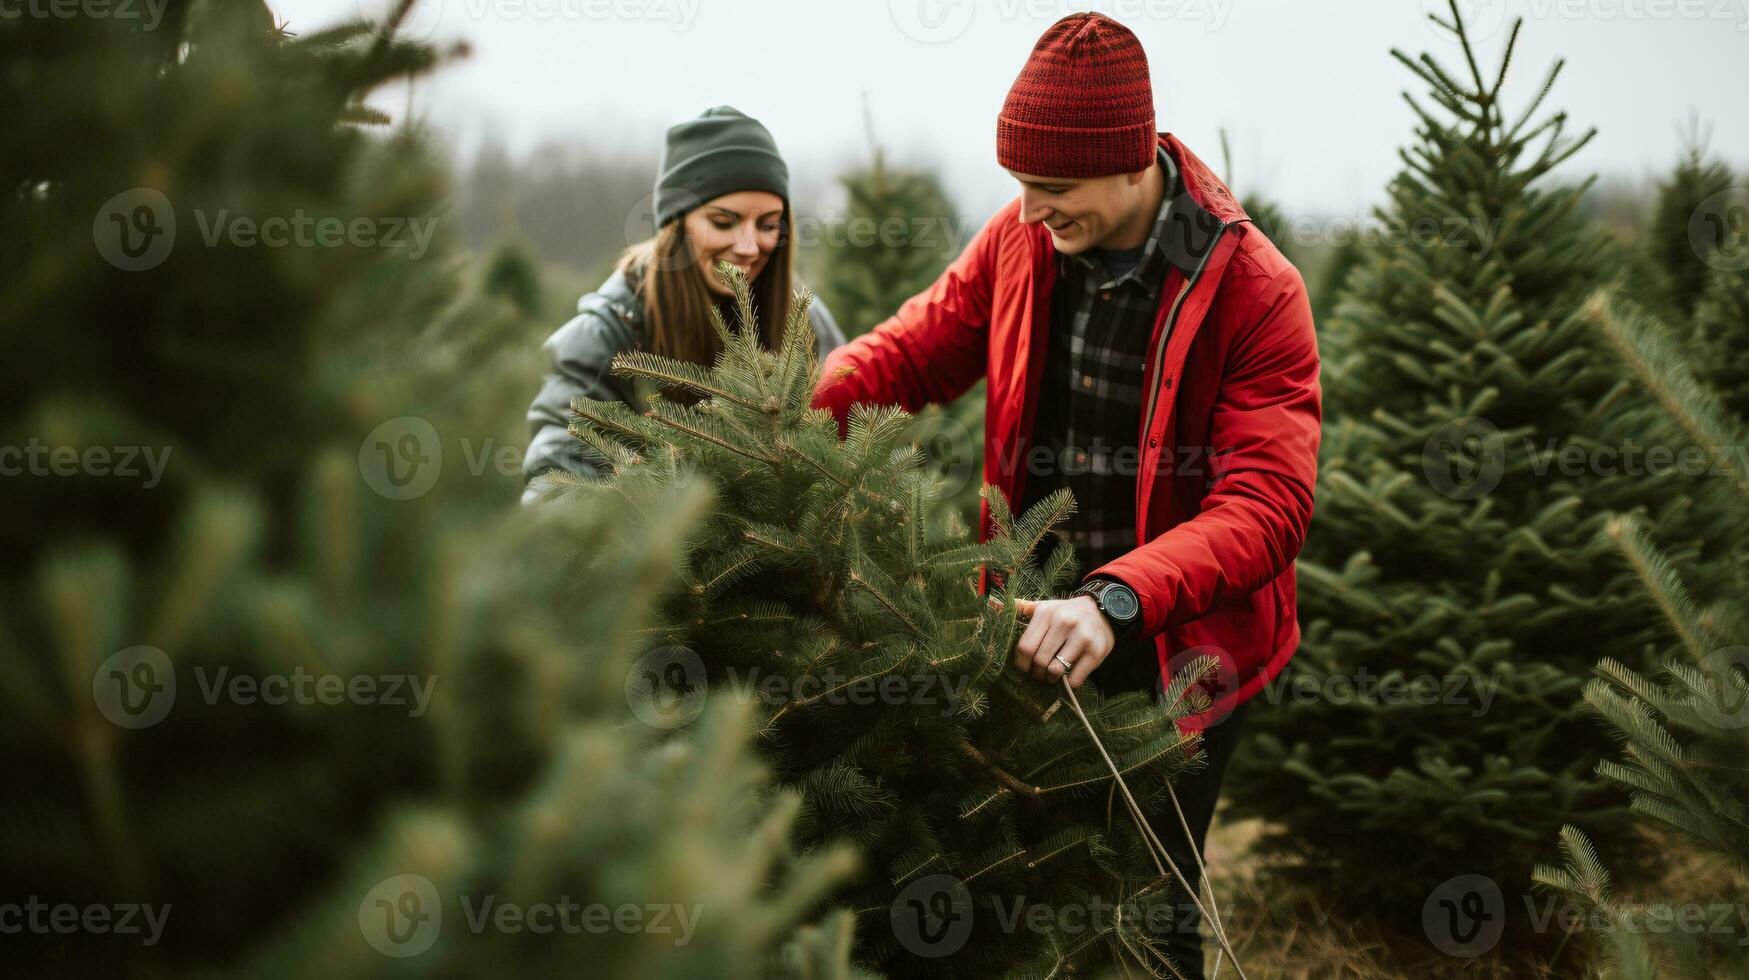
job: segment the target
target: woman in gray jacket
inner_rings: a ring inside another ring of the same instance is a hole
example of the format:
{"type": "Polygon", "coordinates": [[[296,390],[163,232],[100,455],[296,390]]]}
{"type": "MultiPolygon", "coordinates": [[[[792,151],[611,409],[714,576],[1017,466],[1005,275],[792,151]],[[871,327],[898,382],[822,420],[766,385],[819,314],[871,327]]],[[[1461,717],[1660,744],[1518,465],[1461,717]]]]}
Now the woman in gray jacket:
{"type": "MultiPolygon", "coordinates": [[[[555,469],[584,476],[604,476],[606,463],[568,430],[573,397],[619,401],[641,408],[630,381],[610,374],[611,360],[620,352],[636,348],[710,367],[722,349],[709,315],[714,305],[734,328],[733,291],[716,273],[718,262],[738,266],[750,281],[762,343],[776,349],[791,310],[793,289],[787,168],[765,126],[729,106],[720,106],[670,128],[655,187],[656,236],[628,249],[605,284],[579,300],[578,313],[545,341],[552,365],[527,415],[532,437],[524,459],[524,504],[539,499],[555,469]]],[[[826,306],[816,297],[809,307],[819,358],[845,342],[826,306]]]]}

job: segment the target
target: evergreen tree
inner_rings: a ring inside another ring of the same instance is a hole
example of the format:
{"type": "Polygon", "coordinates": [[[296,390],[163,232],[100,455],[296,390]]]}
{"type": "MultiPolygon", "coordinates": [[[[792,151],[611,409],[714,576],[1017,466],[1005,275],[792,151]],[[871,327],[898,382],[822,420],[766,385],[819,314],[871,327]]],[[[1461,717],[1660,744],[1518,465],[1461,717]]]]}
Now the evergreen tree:
{"type": "Polygon", "coordinates": [[[903,301],[928,288],[954,256],[949,251],[953,230],[959,226],[956,211],[935,173],[919,168],[894,168],[887,163],[884,151],[877,145],[867,166],[839,177],[847,198],[846,218],[823,254],[823,270],[819,288],[849,338],[867,330],[894,314],[903,301]]]}
{"type": "MultiPolygon", "coordinates": [[[[999,492],[986,488],[999,534],[986,544],[966,543],[964,525],[939,533],[925,519],[935,484],[898,408],[855,406],[843,435],[829,413],[809,407],[818,370],[802,301],[777,352],[716,320],[725,351],[712,370],[635,352],[616,359],[615,371],[697,399],[694,405],[657,396],[641,416],[622,404],[577,400],[575,432],[613,465],[608,487],[645,510],[645,527],[661,524],[663,489],[704,477],[717,489],[717,507],[690,545],[679,588],[665,603],[652,678],[677,677],[656,690],[674,704],[736,695],[761,705],[761,748],[781,781],[803,795],[798,834],[803,847],[853,839],[867,856],[868,873],[834,896],[858,914],[859,961],[893,975],[1045,976],[1119,965],[1170,976],[1155,940],[1170,914],[1165,875],[1125,816],[1111,773],[1073,704],[1010,668],[1019,603],[1071,584],[1074,560],[1060,548],[1041,569],[1029,558],[1038,540],[1073,507],[1067,491],[1052,496],[1016,520],[999,492]],[[977,593],[979,567],[993,575],[989,602],[977,593]],[[1035,905],[1052,912],[1045,922],[1016,914],[1035,905]]],[[[1173,680],[1164,708],[1138,693],[1102,701],[1090,687],[1078,694],[1090,724],[1148,813],[1168,813],[1167,780],[1182,768],[1195,739],[1180,733],[1173,720],[1207,701],[1189,686],[1210,665],[1204,660],[1173,680]]],[[[752,322],[744,281],[738,315],[752,322]]]]}
{"type": "Polygon", "coordinates": [[[1659,186],[1659,197],[1641,251],[1648,254],[1650,262],[1630,260],[1623,290],[1649,313],[1670,324],[1692,360],[1697,379],[1724,397],[1727,411],[1749,415],[1749,312],[1749,193],[1733,185],[1736,178],[1728,164],[1708,155],[1706,135],[1695,120],[1685,134],[1685,148],[1676,168],[1659,186]]]}
{"type": "Polygon", "coordinates": [[[543,313],[543,287],[538,264],[523,242],[516,238],[509,238],[499,243],[491,252],[483,276],[483,290],[490,295],[501,296],[512,303],[522,316],[532,319],[541,317],[543,313]]]}
{"type": "MultiPolygon", "coordinates": [[[[869,166],[840,177],[849,202],[841,239],[826,250],[819,294],[827,301],[849,338],[865,332],[894,315],[905,301],[929,288],[955,255],[950,249],[961,222],[937,175],[921,168],[893,168],[887,164],[884,151],[876,144],[869,166]]],[[[982,380],[949,405],[930,406],[918,414],[910,436],[927,453],[931,468],[943,482],[944,495],[937,497],[930,522],[939,524],[950,510],[970,523],[977,511],[984,451],[985,386],[982,380]]]]}
{"type": "Polygon", "coordinates": [[[1713,230],[1705,227],[1703,210],[1732,188],[1735,176],[1725,162],[1708,157],[1707,138],[1698,120],[1692,120],[1684,136],[1684,149],[1676,167],[1665,180],[1660,181],[1657,201],[1644,244],[1661,274],[1664,293],[1658,301],[1676,316],[1679,323],[1686,323],[1707,286],[1714,264],[1713,250],[1723,241],[1708,239],[1713,230]]]}
{"type": "Polygon", "coordinates": [[[1714,253],[1718,262],[1695,309],[1694,323],[1690,333],[1700,380],[1722,398],[1727,411],[1741,417],[1749,417],[1749,199],[1735,205],[1743,223],[1740,233],[1729,239],[1714,253]]]}
{"type": "MultiPolygon", "coordinates": [[[[1505,915],[1517,915],[1540,847],[1562,823],[1582,819],[1625,854],[1630,822],[1590,773],[1612,747],[1582,711],[1583,679],[1600,652],[1634,664],[1648,632],[1646,604],[1621,570],[1605,562],[1598,533],[1609,512],[1642,491],[1642,477],[1599,464],[1591,449],[1610,445],[1617,386],[1572,311],[1607,271],[1600,243],[1574,212],[1585,186],[1549,187],[1549,175],[1590,140],[1565,134],[1565,115],[1536,116],[1560,69],[1558,62],[1525,110],[1510,117],[1500,95],[1519,29],[1515,25],[1497,72],[1484,73],[1454,3],[1446,26],[1460,44],[1464,65],[1454,73],[1430,55],[1392,54],[1429,88],[1433,105],[1408,96],[1420,125],[1379,219],[1407,236],[1402,247],[1364,249],[1322,337],[1326,420],[1316,518],[1298,567],[1306,637],[1289,669],[1263,696],[1270,699],[1231,785],[1235,813],[1271,821],[1260,847],[1300,857],[1288,873],[1327,896],[1352,895],[1341,914],[1371,919],[1412,957],[1436,938],[1422,911],[1463,875],[1481,875],[1502,889],[1505,915]]],[[[1646,517],[1681,542],[1693,502],[1670,494],[1646,517]]]]}
{"type": "MultiPolygon", "coordinates": [[[[1683,570],[1652,539],[1645,525],[1632,514],[1615,518],[1606,528],[1610,540],[1653,598],[1665,622],[1660,645],[1676,651],[1663,659],[1661,675],[1651,676],[1615,659],[1602,660],[1584,695],[1624,746],[1623,759],[1601,761],[1597,774],[1631,794],[1633,812],[1716,862],[1736,886],[1732,893],[1699,896],[1706,909],[1749,907],[1749,722],[1749,607],[1740,584],[1713,599],[1691,593],[1683,570]]],[[[1572,901],[1585,915],[1599,977],[1731,977],[1749,975],[1749,938],[1734,921],[1721,933],[1712,922],[1703,931],[1664,927],[1672,910],[1622,902],[1612,896],[1610,876],[1586,834],[1570,824],[1560,831],[1565,867],[1538,867],[1537,881],[1572,901]]],[[[1665,326],[1626,303],[1600,294],[1588,307],[1588,314],[1621,357],[1643,399],[1649,435],[1681,438],[1694,445],[1744,446],[1749,428],[1696,379],[1677,340],[1665,326]]],[[[1734,453],[1723,458],[1733,519],[1727,525],[1728,553],[1739,561],[1749,553],[1749,464],[1734,453]]]]}
{"type": "Polygon", "coordinates": [[[461,291],[442,235],[422,258],[383,242],[266,244],[200,228],[233,217],[423,223],[440,213],[442,183],[417,135],[373,136],[355,127],[366,92],[440,63],[442,54],[355,22],[300,39],[281,35],[256,3],[170,3],[156,26],[124,17],[0,19],[0,110],[7,113],[0,249],[0,446],[22,449],[25,472],[5,476],[7,516],[0,542],[0,749],[12,763],[0,861],[8,902],[79,911],[76,927],[45,911],[6,938],[7,967],[19,976],[320,976],[608,973],[629,976],[840,975],[849,921],[840,914],[786,942],[850,865],[842,850],[799,856],[789,845],[797,799],[766,791],[744,708],[714,705],[697,743],[630,721],[623,686],[649,606],[626,597],[659,593],[706,498],[695,488],[663,501],[673,520],[624,550],[610,547],[624,519],[608,499],[574,510],[525,513],[514,506],[519,474],[465,466],[470,441],[515,437],[516,407],[538,373],[523,347],[532,326],[501,298],[461,291]],[[700,909],[690,943],[651,930],[539,935],[469,927],[461,899],[700,909]],[[161,452],[162,471],[149,476],[139,448],[161,452]]]}
{"type": "Polygon", "coordinates": [[[1336,303],[1346,285],[1348,277],[1355,268],[1363,264],[1365,246],[1357,231],[1354,236],[1331,245],[1309,288],[1315,324],[1324,324],[1334,315],[1336,303]]]}

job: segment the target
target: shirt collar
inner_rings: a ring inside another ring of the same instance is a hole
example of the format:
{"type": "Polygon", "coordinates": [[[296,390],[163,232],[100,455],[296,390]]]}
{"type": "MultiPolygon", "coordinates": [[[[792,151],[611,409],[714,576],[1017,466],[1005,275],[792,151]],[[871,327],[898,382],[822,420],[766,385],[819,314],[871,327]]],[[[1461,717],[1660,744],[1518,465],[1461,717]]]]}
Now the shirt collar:
{"type": "MultiPolygon", "coordinates": [[[[1138,263],[1122,276],[1105,284],[1105,288],[1139,280],[1158,265],[1157,257],[1161,251],[1161,242],[1168,228],[1173,205],[1180,193],[1179,173],[1175,163],[1163,146],[1158,146],[1157,157],[1165,171],[1164,192],[1151,230],[1138,263]]],[[[1073,261],[1103,277],[1107,274],[1103,262],[1098,260],[1095,249],[1086,252],[1070,254],[1059,254],[1060,261],[1073,261]]]]}

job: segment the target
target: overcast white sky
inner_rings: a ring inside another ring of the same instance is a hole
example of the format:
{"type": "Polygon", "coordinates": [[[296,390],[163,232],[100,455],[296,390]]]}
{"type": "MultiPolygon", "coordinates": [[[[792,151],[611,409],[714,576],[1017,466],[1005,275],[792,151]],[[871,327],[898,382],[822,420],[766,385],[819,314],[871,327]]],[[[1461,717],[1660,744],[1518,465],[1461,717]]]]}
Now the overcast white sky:
{"type": "MultiPolygon", "coordinates": [[[[1085,8],[1111,13],[1139,35],[1150,59],[1160,129],[1174,132],[1219,168],[1218,130],[1233,136],[1237,191],[1261,186],[1297,214],[1353,215],[1379,199],[1413,123],[1399,92],[1420,84],[1387,55],[1390,47],[1433,52],[1458,69],[1462,52],[1424,18],[1446,0],[795,0],[421,0],[408,30],[418,36],[467,39],[474,55],[421,84],[414,101],[419,112],[465,147],[492,132],[520,150],[552,138],[654,155],[666,125],[725,102],[761,119],[772,130],[798,184],[823,188],[840,167],[866,150],[861,102],[866,92],[880,139],[901,156],[938,164],[954,193],[979,221],[1013,195],[1012,184],[994,161],[994,121],[1007,89],[1039,34],[1060,15],[1085,8]]],[[[1692,110],[1713,126],[1712,147],[1742,169],[1749,159],[1749,0],[1459,0],[1480,27],[1484,72],[1495,64],[1512,16],[1527,19],[1506,91],[1521,106],[1557,55],[1569,62],[1549,104],[1569,111],[1577,130],[1595,124],[1602,132],[1569,170],[1638,177],[1666,169],[1678,153],[1678,125],[1692,110]]],[[[269,0],[293,30],[306,31],[386,8],[389,0],[269,0]]],[[[405,103],[391,95],[380,103],[399,117],[405,103]]]]}

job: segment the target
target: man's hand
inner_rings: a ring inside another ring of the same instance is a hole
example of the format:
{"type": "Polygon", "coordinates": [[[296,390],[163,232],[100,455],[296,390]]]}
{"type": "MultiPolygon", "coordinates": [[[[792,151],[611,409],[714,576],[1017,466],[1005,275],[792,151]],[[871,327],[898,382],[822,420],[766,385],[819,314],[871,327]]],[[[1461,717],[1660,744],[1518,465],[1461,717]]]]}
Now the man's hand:
{"type": "Polygon", "coordinates": [[[1067,671],[1071,687],[1078,689],[1113,649],[1116,639],[1111,627],[1092,597],[1083,595],[1061,600],[1016,600],[1019,614],[1031,620],[1015,647],[1015,666],[1037,681],[1055,684],[1067,671]]]}

